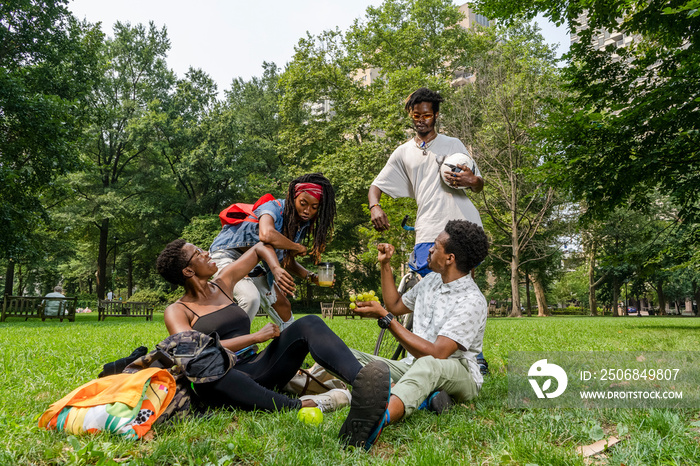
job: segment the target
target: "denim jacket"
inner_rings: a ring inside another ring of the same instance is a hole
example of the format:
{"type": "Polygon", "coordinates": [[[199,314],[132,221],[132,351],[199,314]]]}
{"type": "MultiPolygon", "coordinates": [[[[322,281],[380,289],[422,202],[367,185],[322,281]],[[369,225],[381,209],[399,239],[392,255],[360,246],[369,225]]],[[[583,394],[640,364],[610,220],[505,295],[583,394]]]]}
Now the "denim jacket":
{"type": "MultiPolygon", "coordinates": [[[[211,253],[224,249],[250,248],[260,241],[259,236],[259,224],[255,222],[244,221],[236,225],[225,225],[215,239],[210,248],[211,253]]],[[[266,214],[270,215],[273,218],[276,231],[282,233],[283,223],[283,213],[285,204],[285,200],[275,200],[262,204],[253,213],[259,218],[266,214]]],[[[307,221],[298,231],[293,241],[298,243],[311,223],[307,221]]],[[[276,250],[278,259],[282,261],[284,254],[284,250],[276,250]]]]}

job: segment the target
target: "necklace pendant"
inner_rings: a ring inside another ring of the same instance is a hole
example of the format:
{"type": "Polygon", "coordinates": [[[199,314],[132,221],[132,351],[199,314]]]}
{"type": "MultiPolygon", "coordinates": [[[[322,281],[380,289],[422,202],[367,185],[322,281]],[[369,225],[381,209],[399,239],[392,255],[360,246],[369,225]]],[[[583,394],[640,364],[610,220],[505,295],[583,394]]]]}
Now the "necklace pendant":
{"type": "Polygon", "coordinates": [[[425,149],[424,148],[422,153],[425,157],[427,154],[427,150],[425,149]]]}

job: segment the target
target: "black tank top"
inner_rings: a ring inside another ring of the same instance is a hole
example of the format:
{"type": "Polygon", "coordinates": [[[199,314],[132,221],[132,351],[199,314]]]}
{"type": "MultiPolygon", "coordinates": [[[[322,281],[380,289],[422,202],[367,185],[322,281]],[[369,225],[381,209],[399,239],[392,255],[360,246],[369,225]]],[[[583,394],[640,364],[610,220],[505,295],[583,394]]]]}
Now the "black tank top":
{"type": "Polygon", "coordinates": [[[184,303],[179,302],[194,314],[198,318],[192,326],[192,329],[205,334],[209,334],[216,331],[219,335],[220,339],[228,339],[238,336],[250,334],[250,327],[251,323],[249,318],[245,311],[241,308],[214,282],[211,282],[216,286],[233,302],[231,304],[205,315],[201,317],[184,303]]]}

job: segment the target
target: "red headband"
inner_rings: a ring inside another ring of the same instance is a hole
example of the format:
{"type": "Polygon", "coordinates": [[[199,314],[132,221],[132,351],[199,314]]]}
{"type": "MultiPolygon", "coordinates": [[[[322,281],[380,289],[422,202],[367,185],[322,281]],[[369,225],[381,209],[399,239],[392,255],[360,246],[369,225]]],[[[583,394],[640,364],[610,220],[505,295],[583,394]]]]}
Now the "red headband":
{"type": "Polygon", "coordinates": [[[299,196],[300,193],[304,192],[310,195],[316,199],[320,201],[323,193],[323,189],[322,186],[314,183],[300,183],[295,186],[295,198],[299,196]]]}

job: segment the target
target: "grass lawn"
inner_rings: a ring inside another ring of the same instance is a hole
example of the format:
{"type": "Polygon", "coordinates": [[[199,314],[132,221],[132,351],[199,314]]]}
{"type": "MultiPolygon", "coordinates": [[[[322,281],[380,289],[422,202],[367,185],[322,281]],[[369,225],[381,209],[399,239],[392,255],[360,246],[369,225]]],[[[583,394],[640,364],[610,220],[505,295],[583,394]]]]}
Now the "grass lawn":
{"type": "MultiPolygon", "coordinates": [[[[488,320],[484,349],[492,371],[477,399],[440,416],[420,411],[406,421],[386,428],[371,452],[340,449],[336,436],[349,408],[327,415],[319,428],[299,423],[294,412],[268,413],[235,411],[220,411],[205,419],[192,419],[154,428],[152,441],[127,441],[105,434],[77,438],[37,428],[37,417],[52,403],[80,385],[96,377],[104,363],[123,357],[142,344],[151,348],[167,335],[160,313],[152,321],[111,318],[99,323],[95,315],[78,315],[75,323],[12,320],[0,324],[0,428],[5,439],[0,455],[1,465],[86,464],[134,464],[157,465],[190,464],[364,464],[383,463],[415,465],[468,464],[590,464],[661,465],[700,464],[700,407],[685,410],[579,409],[514,410],[507,406],[507,381],[505,367],[510,350],[546,351],[698,351],[700,319],[675,317],[627,318],[556,317],[488,320]],[[618,435],[622,441],[592,462],[576,454],[576,447],[590,444],[602,435],[618,435]]],[[[326,322],[352,347],[371,352],[378,332],[375,321],[337,318],[326,322]]],[[[260,328],[267,320],[257,317],[253,328],[260,328]]]]}

